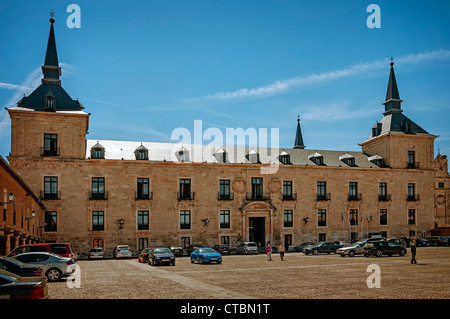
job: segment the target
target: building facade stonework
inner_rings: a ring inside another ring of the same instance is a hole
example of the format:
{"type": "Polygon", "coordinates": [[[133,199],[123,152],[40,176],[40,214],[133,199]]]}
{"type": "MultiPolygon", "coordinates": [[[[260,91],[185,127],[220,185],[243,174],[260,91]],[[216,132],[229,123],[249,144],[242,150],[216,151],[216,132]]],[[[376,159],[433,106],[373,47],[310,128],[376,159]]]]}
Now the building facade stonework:
{"type": "Polygon", "coordinates": [[[78,101],[71,99],[61,86],[52,21],[41,86],[8,110],[11,120],[11,153],[8,159],[11,165],[24,179],[45,205],[43,235],[45,241],[70,242],[79,255],[85,253],[92,247],[101,246],[110,252],[117,244],[129,244],[135,252],[147,246],[238,244],[243,241],[254,241],[263,246],[267,241],[284,243],[290,246],[308,241],[325,240],[356,240],[375,234],[391,237],[428,236],[433,229],[450,226],[449,192],[450,180],[444,154],[434,158],[434,135],[428,133],[403,114],[392,62],[383,117],[373,128],[367,140],[361,143],[361,152],[305,149],[298,120],[294,148],[275,149],[229,146],[198,146],[166,143],[86,140],[90,115],[78,101]],[[277,171],[271,175],[260,169],[271,164],[252,159],[253,154],[270,154],[277,159],[277,171]],[[200,149],[202,156],[193,156],[200,149]]]}

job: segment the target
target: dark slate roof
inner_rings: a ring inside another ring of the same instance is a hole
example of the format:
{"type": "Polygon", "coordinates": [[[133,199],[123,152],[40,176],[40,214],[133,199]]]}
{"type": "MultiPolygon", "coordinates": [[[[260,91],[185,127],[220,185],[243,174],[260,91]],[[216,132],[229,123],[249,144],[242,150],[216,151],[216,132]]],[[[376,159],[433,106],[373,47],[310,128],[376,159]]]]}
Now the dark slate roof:
{"type": "Polygon", "coordinates": [[[55,106],[53,111],[78,111],[84,108],[78,100],[72,99],[64,89],[60,85],[43,83],[28,96],[21,99],[17,104],[17,106],[36,110],[37,111],[50,111],[46,109],[45,98],[50,92],[54,95],[55,99],[55,106]]]}
{"type": "Polygon", "coordinates": [[[296,134],[294,146],[294,149],[303,149],[305,148],[302,135],[300,124],[300,120],[299,117],[297,121],[298,121],[296,134]]]}

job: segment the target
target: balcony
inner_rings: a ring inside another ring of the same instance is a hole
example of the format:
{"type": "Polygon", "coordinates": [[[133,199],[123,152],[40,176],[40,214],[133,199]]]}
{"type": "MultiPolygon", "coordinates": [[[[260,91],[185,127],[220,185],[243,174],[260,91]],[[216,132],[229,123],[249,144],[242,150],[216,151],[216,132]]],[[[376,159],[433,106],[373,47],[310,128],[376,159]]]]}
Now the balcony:
{"type": "Polygon", "coordinates": [[[378,197],[378,201],[391,201],[392,196],[391,194],[387,194],[381,195],[379,193],[378,197]]]}
{"type": "Polygon", "coordinates": [[[420,195],[418,194],[415,194],[411,195],[407,195],[407,196],[406,200],[409,201],[420,201],[420,195]]]}
{"type": "Polygon", "coordinates": [[[271,200],[271,196],[270,193],[263,193],[259,194],[251,193],[246,193],[246,200],[249,201],[258,201],[271,200]]]}
{"type": "Polygon", "coordinates": [[[40,193],[40,199],[45,200],[57,200],[61,199],[61,193],[60,191],[54,192],[46,192],[41,190],[40,193]]]}
{"type": "Polygon", "coordinates": [[[108,192],[95,192],[89,191],[89,199],[92,200],[107,200],[108,198],[108,192]]]}
{"type": "Polygon", "coordinates": [[[407,162],[406,165],[407,169],[408,168],[416,169],[420,167],[420,163],[418,162],[407,162]]]}
{"type": "Polygon", "coordinates": [[[290,194],[282,194],[282,200],[290,200],[294,201],[297,200],[297,193],[292,193],[290,194]]]}
{"type": "Polygon", "coordinates": [[[348,201],[361,201],[362,199],[362,194],[360,193],[358,194],[348,194],[348,201]]]}
{"type": "Polygon", "coordinates": [[[152,200],[153,198],[153,192],[146,193],[136,192],[135,190],[135,199],[138,200],[152,200]]]}
{"type": "Polygon", "coordinates": [[[318,194],[317,192],[316,197],[316,201],[326,201],[331,200],[331,193],[322,194],[318,194]]]}
{"type": "Polygon", "coordinates": [[[43,156],[59,156],[60,154],[60,149],[59,147],[51,149],[46,149],[43,147],[41,147],[40,150],[40,155],[43,156]]]}
{"type": "Polygon", "coordinates": [[[220,200],[234,200],[234,193],[225,194],[219,193],[218,194],[217,199],[220,200]]]}
{"type": "Polygon", "coordinates": [[[177,195],[177,200],[194,200],[194,197],[195,193],[193,192],[178,192],[177,195]]]}

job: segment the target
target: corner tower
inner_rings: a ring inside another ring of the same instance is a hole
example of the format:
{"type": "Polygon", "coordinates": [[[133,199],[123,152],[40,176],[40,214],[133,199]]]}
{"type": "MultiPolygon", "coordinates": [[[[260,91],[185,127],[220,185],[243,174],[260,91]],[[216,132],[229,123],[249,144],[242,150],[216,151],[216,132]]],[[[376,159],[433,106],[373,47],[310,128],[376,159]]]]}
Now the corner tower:
{"type": "Polygon", "coordinates": [[[51,23],[44,63],[42,70],[43,75],[42,82],[29,96],[25,96],[18,102],[16,107],[7,108],[11,119],[11,151],[9,159],[20,158],[34,158],[51,157],[55,159],[84,159],[86,151],[86,135],[88,131],[88,124],[89,114],[83,111],[84,108],[78,100],[73,100],[62,87],[60,77],[62,72],[58,62],[54,28],[55,19],[50,18],[51,23]]]}
{"type": "Polygon", "coordinates": [[[385,107],[384,117],[372,127],[372,131],[367,140],[359,144],[362,148],[362,151],[370,156],[376,156],[383,159],[384,165],[392,168],[433,169],[434,161],[434,143],[435,135],[430,134],[402,113],[401,101],[394,70],[394,62],[390,62],[390,72],[385,102],[383,103],[385,107]]]}

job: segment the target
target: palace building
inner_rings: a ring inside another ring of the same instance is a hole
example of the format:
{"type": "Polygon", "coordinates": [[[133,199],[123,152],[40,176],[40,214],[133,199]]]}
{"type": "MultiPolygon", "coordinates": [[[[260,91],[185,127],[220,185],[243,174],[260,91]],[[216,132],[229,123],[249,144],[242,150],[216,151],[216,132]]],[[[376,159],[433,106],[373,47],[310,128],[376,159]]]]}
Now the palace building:
{"type": "Polygon", "coordinates": [[[360,143],[361,152],[305,149],[299,119],[293,148],[272,148],[139,142],[86,139],[90,116],[78,100],[73,100],[61,85],[53,19],[51,19],[50,33],[44,62],[42,84],[8,110],[11,121],[11,152],[8,158],[10,165],[26,182],[43,204],[42,239],[48,242],[70,242],[75,251],[82,255],[95,246],[101,246],[109,252],[118,244],[129,244],[135,252],[147,246],[237,244],[244,241],[254,241],[263,246],[268,241],[292,246],[306,241],[327,240],[355,240],[377,234],[389,237],[427,236],[434,230],[450,226],[450,181],[446,156],[440,154],[434,159],[434,141],[437,136],[428,132],[404,114],[392,62],[390,68],[387,92],[381,119],[368,132],[368,138],[360,143]],[[276,171],[268,170],[276,158],[276,171]]]}

